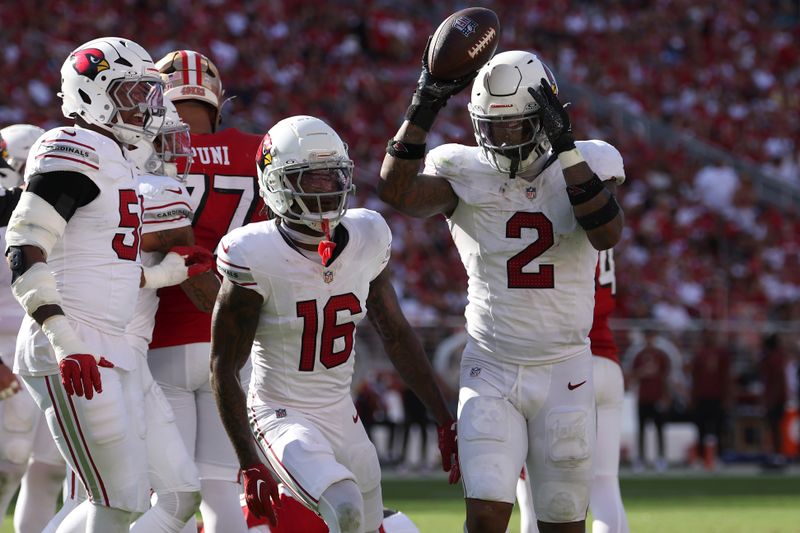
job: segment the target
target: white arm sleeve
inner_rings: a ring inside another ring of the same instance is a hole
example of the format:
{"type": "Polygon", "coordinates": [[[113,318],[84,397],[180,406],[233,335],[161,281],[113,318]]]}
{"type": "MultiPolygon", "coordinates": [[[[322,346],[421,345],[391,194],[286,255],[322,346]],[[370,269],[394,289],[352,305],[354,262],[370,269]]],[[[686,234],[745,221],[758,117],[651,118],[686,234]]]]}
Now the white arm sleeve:
{"type": "Polygon", "coordinates": [[[65,231],[67,222],[55,209],[52,205],[34,193],[26,191],[21,196],[19,203],[13,212],[9,222],[6,237],[6,247],[15,246],[31,245],[40,248],[48,256],[56,242],[61,238],[65,231]]]}

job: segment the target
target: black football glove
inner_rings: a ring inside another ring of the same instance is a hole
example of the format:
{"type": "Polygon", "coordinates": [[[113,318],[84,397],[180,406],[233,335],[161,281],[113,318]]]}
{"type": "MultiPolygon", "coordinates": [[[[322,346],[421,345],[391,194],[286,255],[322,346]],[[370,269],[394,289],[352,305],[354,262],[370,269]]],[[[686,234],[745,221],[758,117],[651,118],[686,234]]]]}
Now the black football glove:
{"type": "Polygon", "coordinates": [[[529,86],[528,91],[540,107],[538,113],[544,131],[550,142],[554,152],[558,154],[575,148],[575,139],[572,132],[570,120],[565,107],[553,92],[549,82],[542,77],[538,91],[529,86]]]}
{"type": "Polygon", "coordinates": [[[449,98],[466,88],[478,74],[477,70],[460,78],[453,80],[443,80],[433,77],[430,72],[427,59],[428,51],[431,41],[431,36],[429,36],[422,58],[422,68],[412,100],[405,117],[410,123],[429,131],[439,110],[445,106],[449,98]]]}

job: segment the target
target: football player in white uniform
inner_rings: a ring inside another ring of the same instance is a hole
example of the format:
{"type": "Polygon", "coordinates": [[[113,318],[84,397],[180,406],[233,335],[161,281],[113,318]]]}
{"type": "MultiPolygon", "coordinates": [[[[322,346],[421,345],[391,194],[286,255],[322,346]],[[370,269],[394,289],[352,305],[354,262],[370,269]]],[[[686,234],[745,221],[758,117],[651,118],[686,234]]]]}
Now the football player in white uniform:
{"type": "Polygon", "coordinates": [[[323,121],[309,116],[294,116],[278,122],[264,137],[258,162],[260,192],[278,219],[245,225],[222,238],[216,263],[224,278],[212,321],[212,385],[222,418],[240,462],[248,508],[257,515],[275,519],[269,498],[277,502],[277,488],[258,453],[259,449],[275,473],[296,498],[321,516],[332,533],[378,531],[383,515],[378,459],[349,394],[354,364],[353,350],[356,325],[368,314],[399,374],[432,411],[438,423],[443,465],[454,483],[458,477],[454,420],[435,381],[431,366],[418,340],[401,311],[386,266],[390,258],[391,232],[380,214],[366,209],[345,209],[352,190],[353,164],[339,135],[323,121]],[[253,370],[247,399],[237,379],[237,372],[251,355],[253,370]]]}
{"type": "MultiPolygon", "coordinates": [[[[19,533],[39,533],[55,512],[58,495],[64,475],[64,463],[47,428],[44,418],[30,395],[11,372],[16,337],[25,312],[14,299],[10,289],[12,274],[4,262],[0,267],[0,476],[0,521],[1,524],[9,503],[19,486],[20,490],[14,510],[15,530],[19,533]]],[[[0,194],[4,200],[0,215],[0,248],[5,249],[5,233],[8,220],[22,193],[21,186],[28,153],[32,145],[46,130],[30,124],[14,124],[0,130],[0,146],[3,152],[0,158],[0,194]]]]}
{"type": "MultiPolygon", "coordinates": [[[[9,222],[6,239],[14,296],[27,312],[18,335],[14,367],[42,411],[61,454],[81,480],[91,500],[86,532],[126,532],[136,514],[148,510],[150,484],[147,473],[146,431],[141,364],[123,336],[138,299],[139,286],[157,287],[174,279],[178,274],[141,266],[139,255],[141,213],[134,164],[123,154],[123,145],[156,136],[163,122],[162,82],[148,53],[137,44],[124,38],[110,37],[93,40],[73,50],[61,68],[62,112],[76,124],[46,132],[32,147],[25,174],[27,186],[9,222]]],[[[188,275],[185,263],[174,269],[188,275]]]]}
{"type": "MultiPolygon", "coordinates": [[[[166,117],[163,127],[153,142],[143,139],[125,149],[126,155],[133,159],[139,171],[138,190],[142,207],[142,233],[141,256],[142,264],[152,269],[159,265],[161,270],[180,272],[168,262],[184,260],[179,256],[195,254],[191,271],[209,271],[213,264],[213,256],[210,251],[194,246],[188,193],[183,185],[191,160],[188,127],[181,122],[173,104],[165,97],[166,117]],[[182,158],[186,171],[178,177],[177,160],[182,158]]],[[[155,289],[141,287],[134,315],[125,332],[126,340],[140,358],[145,413],[149,479],[158,499],[155,508],[136,522],[136,527],[144,531],[178,533],[198,509],[200,500],[198,471],[181,438],[171,409],[160,387],[154,382],[146,362],[147,349],[153,330],[158,297],[155,289]]],[[[71,477],[67,485],[65,503],[57,517],[49,523],[46,532],[54,532],[65,515],[85,498],[85,491],[73,490],[71,477]]],[[[85,513],[83,509],[70,516],[70,520],[79,523],[85,513]]],[[[175,282],[184,277],[179,274],[175,282]]]]}
{"type": "Polygon", "coordinates": [[[516,480],[527,459],[540,531],[583,531],[591,481],[595,418],[591,355],[587,336],[592,322],[596,250],[610,248],[618,241],[624,219],[613,194],[614,182],[624,176],[621,156],[613,146],[601,141],[576,142],[552,73],[536,55],[522,51],[498,53],[476,74],[469,107],[478,147],[447,144],[429,151],[421,174],[420,163],[425,154],[427,133],[448,98],[467,86],[475,74],[451,82],[431,78],[426,62],[404,124],[388,145],[379,183],[379,197],[402,212],[420,218],[444,213],[468,275],[467,343],[462,360],[458,439],[467,508],[466,526],[469,532],[505,532],[515,497],[516,480]]]}

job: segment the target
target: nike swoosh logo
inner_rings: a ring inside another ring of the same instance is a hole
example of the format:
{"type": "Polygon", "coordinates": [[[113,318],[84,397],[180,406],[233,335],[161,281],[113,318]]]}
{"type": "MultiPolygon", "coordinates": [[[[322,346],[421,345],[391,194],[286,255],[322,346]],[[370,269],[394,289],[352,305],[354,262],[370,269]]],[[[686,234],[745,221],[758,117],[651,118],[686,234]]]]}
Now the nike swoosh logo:
{"type": "Polygon", "coordinates": [[[587,380],[586,380],[574,385],[570,382],[568,382],[568,388],[569,390],[573,390],[581,386],[587,382],[587,380]]]}
{"type": "Polygon", "coordinates": [[[179,189],[174,189],[167,188],[163,189],[167,192],[170,192],[176,194],[181,194],[181,190],[179,189]]]}
{"type": "Polygon", "coordinates": [[[229,246],[227,246],[223,243],[221,243],[222,248],[225,253],[227,254],[229,251],[229,246]]]}
{"type": "Polygon", "coordinates": [[[75,131],[63,130],[62,129],[63,133],[64,133],[70,136],[76,136],[76,132],[75,131]]]}
{"type": "Polygon", "coordinates": [[[258,479],[256,483],[256,492],[259,499],[261,499],[261,495],[260,488],[261,490],[261,485],[264,484],[264,480],[260,479],[258,479]]]}
{"type": "Polygon", "coordinates": [[[359,415],[357,411],[356,413],[352,418],[354,423],[357,423],[359,419],[359,415]]]}

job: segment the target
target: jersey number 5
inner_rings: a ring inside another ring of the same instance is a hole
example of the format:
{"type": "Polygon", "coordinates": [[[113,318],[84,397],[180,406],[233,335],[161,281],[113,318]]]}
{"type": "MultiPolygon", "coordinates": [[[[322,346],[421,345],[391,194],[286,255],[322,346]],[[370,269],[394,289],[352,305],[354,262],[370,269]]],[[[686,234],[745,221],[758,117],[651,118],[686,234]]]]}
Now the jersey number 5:
{"type": "Polygon", "coordinates": [[[506,223],[506,238],[521,238],[523,228],[530,229],[536,229],[538,233],[537,239],[520,252],[507,261],[507,272],[508,288],[527,288],[534,289],[554,287],[554,266],[550,264],[538,264],[539,271],[534,273],[530,272],[523,272],[523,268],[550,248],[554,243],[554,235],[552,223],[542,212],[516,212],[506,223]]]}
{"type": "Polygon", "coordinates": [[[129,231],[117,232],[112,241],[112,247],[116,253],[119,259],[125,260],[136,261],[139,252],[140,240],[140,222],[139,211],[131,208],[131,206],[140,204],[140,199],[134,189],[121,189],[119,192],[119,210],[120,220],[119,227],[128,230],[132,230],[133,240],[131,244],[125,244],[125,238],[130,235],[129,231]]]}
{"type": "MultiPolygon", "coordinates": [[[[328,369],[341,365],[349,359],[354,345],[354,334],[356,327],[354,322],[338,323],[338,312],[348,310],[351,316],[361,312],[362,308],[358,299],[353,293],[349,293],[330,297],[323,309],[322,331],[320,338],[319,360],[328,369]],[[344,346],[340,351],[335,351],[335,341],[340,338],[344,339],[344,346]]],[[[319,323],[316,300],[309,300],[296,303],[297,315],[303,319],[303,328],[301,352],[299,370],[310,372],[314,370],[317,350],[316,342],[319,323]]]]}

